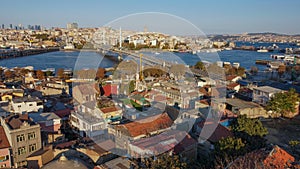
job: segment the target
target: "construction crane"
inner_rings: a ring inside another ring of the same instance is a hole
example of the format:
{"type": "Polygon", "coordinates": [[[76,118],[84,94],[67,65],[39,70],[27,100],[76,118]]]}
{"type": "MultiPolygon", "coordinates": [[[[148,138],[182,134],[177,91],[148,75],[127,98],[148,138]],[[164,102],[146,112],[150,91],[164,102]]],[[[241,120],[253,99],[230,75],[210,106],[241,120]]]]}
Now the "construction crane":
{"type": "Polygon", "coordinates": [[[140,81],[143,81],[144,79],[143,74],[142,61],[143,54],[140,54],[140,81]]]}
{"type": "Polygon", "coordinates": [[[33,39],[28,37],[27,35],[24,39],[28,41],[30,44],[29,43],[30,47],[32,47],[32,45],[33,39]]]}

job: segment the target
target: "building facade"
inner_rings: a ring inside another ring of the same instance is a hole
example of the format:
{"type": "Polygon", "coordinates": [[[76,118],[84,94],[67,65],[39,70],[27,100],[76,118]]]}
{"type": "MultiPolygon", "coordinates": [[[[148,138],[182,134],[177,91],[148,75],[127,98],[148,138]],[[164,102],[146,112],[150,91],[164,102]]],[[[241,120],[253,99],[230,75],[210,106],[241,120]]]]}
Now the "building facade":
{"type": "Polygon", "coordinates": [[[1,123],[6,134],[8,140],[12,148],[12,156],[13,166],[18,167],[27,165],[26,158],[28,156],[33,153],[37,151],[42,148],[41,140],[40,125],[37,124],[31,121],[27,114],[23,114],[25,115],[18,115],[10,116],[6,118],[1,118],[1,123]]]}
{"type": "Polygon", "coordinates": [[[283,92],[282,91],[282,90],[268,86],[260,86],[262,87],[257,87],[253,88],[253,101],[260,104],[265,106],[267,103],[275,93],[283,92]]]}

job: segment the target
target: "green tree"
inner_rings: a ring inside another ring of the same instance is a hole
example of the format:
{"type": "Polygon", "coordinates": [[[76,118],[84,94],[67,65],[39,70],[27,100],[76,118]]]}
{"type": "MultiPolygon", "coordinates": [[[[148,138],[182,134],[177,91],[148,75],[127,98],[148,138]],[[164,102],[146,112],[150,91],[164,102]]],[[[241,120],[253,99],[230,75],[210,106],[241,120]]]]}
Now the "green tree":
{"type": "Polygon", "coordinates": [[[246,144],[244,142],[241,138],[231,137],[226,137],[228,138],[224,138],[218,141],[215,146],[215,152],[221,156],[222,157],[228,156],[232,157],[236,157],[245,153],[245,148],[246,144]]]}
{"type": "Polygon", "coordinates": [[[282,116],[287,117],[292,117],[291,112],[292,114],[296,112],[296,102],[299,101],[299,95],[296,91],[296,90],[292,88],[287,92],[280,93],[276,93],[270,100],[267,104],[266,109],[273,112],[274,115],[280,114],[278,115],[282,116]]]}
{"type": "Polygon", "coordinates": [[[129,89],[129,93],[132,93],[135,89],[135,81],[133,79],[131,82],[130,80],[129,89]]]}
{"type": "Polygon", "coordinates": [[[145,164],[146,168],[155,169],[182,169],[187,168],[187,164],[181,160],[179,156],[177,155],[171,155],[171,156],[166,153],[159,156],[155,160],[151,158],[143,159],[143,163],[145,164]]]}
{"type": "Polygon", "coordinates": [[[203,62],[199,61],[195,64],[194,68],[197,69],[201,70],[205,70],[205,66],[203,62]]]}
{"type": "Polygon", "coordinates": [[[46,71],[46,77],[53,76],[53,73],[50,71],[46,71]]]}
{"type": "Polygon", "coordinates": [[[248,118],[244,115],[243,115],[241,116],[240,116],[232,122],[232,126],[231,127],[234,132],[243,132],[249,135],[250,136],[258,136],[262,137],[268,134],[268,132],[266,128],[263,125],[259,119],[252,119],[248,118]]]}

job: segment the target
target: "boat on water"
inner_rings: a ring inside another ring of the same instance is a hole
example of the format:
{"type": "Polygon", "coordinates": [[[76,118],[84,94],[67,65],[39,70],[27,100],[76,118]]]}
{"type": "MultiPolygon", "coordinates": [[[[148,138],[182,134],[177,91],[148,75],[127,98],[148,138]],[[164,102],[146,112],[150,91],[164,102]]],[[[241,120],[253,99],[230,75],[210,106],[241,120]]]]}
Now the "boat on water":
{"type": "Polygon", "coordinates": [[[155,55],[159,55],[160,53],[159,52],[155,52],[155,55]]]}
{"type": "Polygon", "coordinates": [[[267,49],[260,49],[256,51],[260,53],[266,53],[270,51],[267,49]]]}
{"type": "Polygon", "coordinates": [[[0,44],[0,49],[10,49],[10,47],[9,46],[1,45],[0,44]]]}

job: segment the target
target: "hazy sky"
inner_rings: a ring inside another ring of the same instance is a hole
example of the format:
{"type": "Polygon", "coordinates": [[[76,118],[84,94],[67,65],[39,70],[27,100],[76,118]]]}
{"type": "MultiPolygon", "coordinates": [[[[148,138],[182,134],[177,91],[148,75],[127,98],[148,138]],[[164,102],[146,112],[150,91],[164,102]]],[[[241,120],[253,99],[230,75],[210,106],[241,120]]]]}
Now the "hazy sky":
{"type": "MultiPolygon", "coordinates": [[[[167,13],[178,16],[187,20],[202,30],[205,34],[218,33],[230,33],[257,32],[273,32],[291,34],[300,34],[300,0],[208,0],[204,1],[198,0],[192,0],[188,1],[180,0],[151,0],[149,1],[141,0],[51,0],[47,1],[43,0],[7,0],[1,1],[0,12],[0,24],[4,24],[7,26],[11,23],[15,25],[22,24],[26,27],[29,24],[33,25],[38,24],[48,27],[66,27],[66,23],[71,22],[77,22],[80,27],[98,27],[116,19],[130,14],[148,12],[158,12],[167,13]]],[[[168,25],[168,22],[159,19],[155,22],[161,25],[168,25]]],[[[178,26],[173,28],[177,31],[186,31],[186,28],[178,26]]],[[[151,22],[146,25],[151,32],[151,22]]],[[[139,30],[143,28],[135,28],[139,30]]]]}

